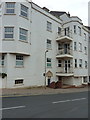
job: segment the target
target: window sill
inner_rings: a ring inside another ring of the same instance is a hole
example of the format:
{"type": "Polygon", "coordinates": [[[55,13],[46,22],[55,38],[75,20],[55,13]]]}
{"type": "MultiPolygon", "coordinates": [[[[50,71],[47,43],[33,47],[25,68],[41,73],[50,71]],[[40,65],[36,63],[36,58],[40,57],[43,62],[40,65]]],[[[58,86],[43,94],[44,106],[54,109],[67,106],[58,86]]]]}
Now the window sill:
{"type": "Polygon", "coordinates": [[[11,38],[13,39],[9,38],[4,38],[3,41],[14,41],[16,39],[11,38]]]}
{"type": "Polygon", "coordinates": [[[25,84],[22,83],[20,84],[16,84],[13,86],[23,86],[25,84]]]}
{"type": "Polygon", "coordinates": [[[15,66],[15,68],[24,68],[24,66],[15,66]]]}
{"type": "Polygon", "coordinates": [[[24,17],[26,16],[19,15],[19,16],[28,20],[29,20],[28,17],[24,17]]]}
{"type": "Polygon", "coordinates": [[[21,42],[28,43],[28,41],[24,40],[18,40],[21,42]]]}
{"type": "Polygon", "coordinates": [[[47,31],[52,33],[52,31],[51,30],[47,30],[47,31]]]}
{"type": "Polygon", "coordinates": [[[14,13],[6,13],[3,15],[17,15],[14,13]]]}

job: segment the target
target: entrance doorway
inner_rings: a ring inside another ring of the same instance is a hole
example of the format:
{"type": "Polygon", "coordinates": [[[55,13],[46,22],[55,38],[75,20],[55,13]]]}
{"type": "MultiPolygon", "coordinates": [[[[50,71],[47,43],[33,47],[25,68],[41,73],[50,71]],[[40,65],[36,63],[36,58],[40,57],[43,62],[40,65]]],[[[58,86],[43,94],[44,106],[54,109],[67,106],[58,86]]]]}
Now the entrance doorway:
{"type": "Polygon", "coordinates": [[[49,76],[48,81],[48,86],[49,86],[51,82],[51,78],[49,76]]]}

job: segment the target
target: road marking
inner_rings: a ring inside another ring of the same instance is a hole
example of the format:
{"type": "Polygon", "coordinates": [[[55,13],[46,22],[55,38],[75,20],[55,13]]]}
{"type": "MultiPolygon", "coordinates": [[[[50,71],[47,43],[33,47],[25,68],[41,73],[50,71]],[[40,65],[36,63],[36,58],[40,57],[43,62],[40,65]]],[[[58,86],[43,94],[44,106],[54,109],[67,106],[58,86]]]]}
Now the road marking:
{"type": "Polygon", "coordinates": [[[0,110],[5,110],[14,109],[23,108],[27,106],[15,106],[17,107],[13,107],[5,108],[1,108],[0,110]]]}
{"type": "Polygon", "coordinates": [[[52,102],[53,104],[66,102],[74,101],[78,101],[88,99],[86,98],[80,98],[76,99],[68,100],[60,101],[52,102]]]}

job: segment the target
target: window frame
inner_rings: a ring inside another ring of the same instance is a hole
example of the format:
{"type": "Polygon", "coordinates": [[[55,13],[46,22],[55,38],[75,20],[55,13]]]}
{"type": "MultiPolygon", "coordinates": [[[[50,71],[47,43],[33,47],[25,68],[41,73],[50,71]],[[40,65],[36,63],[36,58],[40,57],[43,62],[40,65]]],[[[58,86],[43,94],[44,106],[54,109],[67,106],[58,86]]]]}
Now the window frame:
{"type": "Polygon", "coordinates": [[[52,66],[52,59],[51,58],[47,58],[47,68],[51,68],[52,66]]]}
{"type": "Polygon", "coordinates": [[[74,51],[77,51],[77,42],[74,42],[74,51]]]}
{"type": "Polygon", "coordinates": [[[62,67],[62,60],[58,60],[58,67],[62,67]]]}
{"type": "Polygon", "coordinates": [[[15,8],[15,2],[5,2],[5,14],[8,14],[6,15],[10,14],[9,15],[11,14],[11,15],[14,14],[15,14],[15,8]],[[7,3],[9,3],[14,4],[14,7],[10,8],[7,7],[7,3]],[[13,9],[14,11],[13,13],[11,12],[8,13],[7,10],[8,9],[10,9],[8,10],[13,9]]]}
{"type": "Polygon", "coordinates": [[[18,55],[20,54],[16,55],[16,63],[16,67],[23,67],[24,65],[24,56],[22,55],[18,55]],[[22,62],[19,64],[17,64],[18,62],[22,62]]]}
{"type": "Polygon", "coordinates": [[[79,67],[82,68],[82,59],[79,59],[79,67]]]}
{"type": "Polygon", "coordinates": [[[24,41],[27,42],[28,40],[28,30],[27,30],[23,28],[19,28],[19,39],[20,41],[24,41]],[[21,39],[21,35],[22,37],[26,37],[26,39],[21,39]],[[21,33],[21,31],[26,32],[26,34],[21,33]]]}
{"type": "Polygon", "coordinates": [[[20,12],[20,16],[25,17],[23,18],[28,18],[28,9],[30,9],[26,6],[22,4],[20,4],[21,6],[20,12]],[[26,10],[27,8],[27,11],[23,10],[22,7],[23,6],[26,10]],[[22,14],[22,13],[26,14],[26,16],[22,14]]]}
{"type": "Polygon", "coordinates": [[[52,31],[52,23],[48,21],[47,22],[47,31],[53,32],[52,31]]]}
{"type": "Polygon", "coordinates": [[[52,49],[52,41],[49,39],[47,39],[47,49],[50,49],[48,50],[52,49]]]}
{"type": "Polygon", "coordinates": [[[14,27],[12,26],[5,26],[4,29],[4,39],[14,39],[14,27]],[[12,31],[10,32],[11,31],[7,32],[6,27],[8,29],[12,28],[12,31]],[[12,37],[5,37],[5,35],[12,35],[12,37]]]}

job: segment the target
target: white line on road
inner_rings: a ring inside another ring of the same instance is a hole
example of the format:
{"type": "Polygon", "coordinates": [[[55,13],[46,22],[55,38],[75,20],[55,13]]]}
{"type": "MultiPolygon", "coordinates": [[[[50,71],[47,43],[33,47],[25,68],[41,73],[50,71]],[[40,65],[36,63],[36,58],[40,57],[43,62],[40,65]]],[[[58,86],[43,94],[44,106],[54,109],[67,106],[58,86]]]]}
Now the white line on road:
{"type": "Polygon", "coordinates": [[[77,99],[68,100],[60,101],[52,102],[53,104],[65,102],[76,101],[84,100],[88,98],[79,98],[77,99]]]}
{"type": "Polygon", "coordinates": [[[0,110],[5,110],[14,109],[23,108],[27,106],[15,106],[17,107],[13,107],[5,108],[1,108],[0,110]]]}

